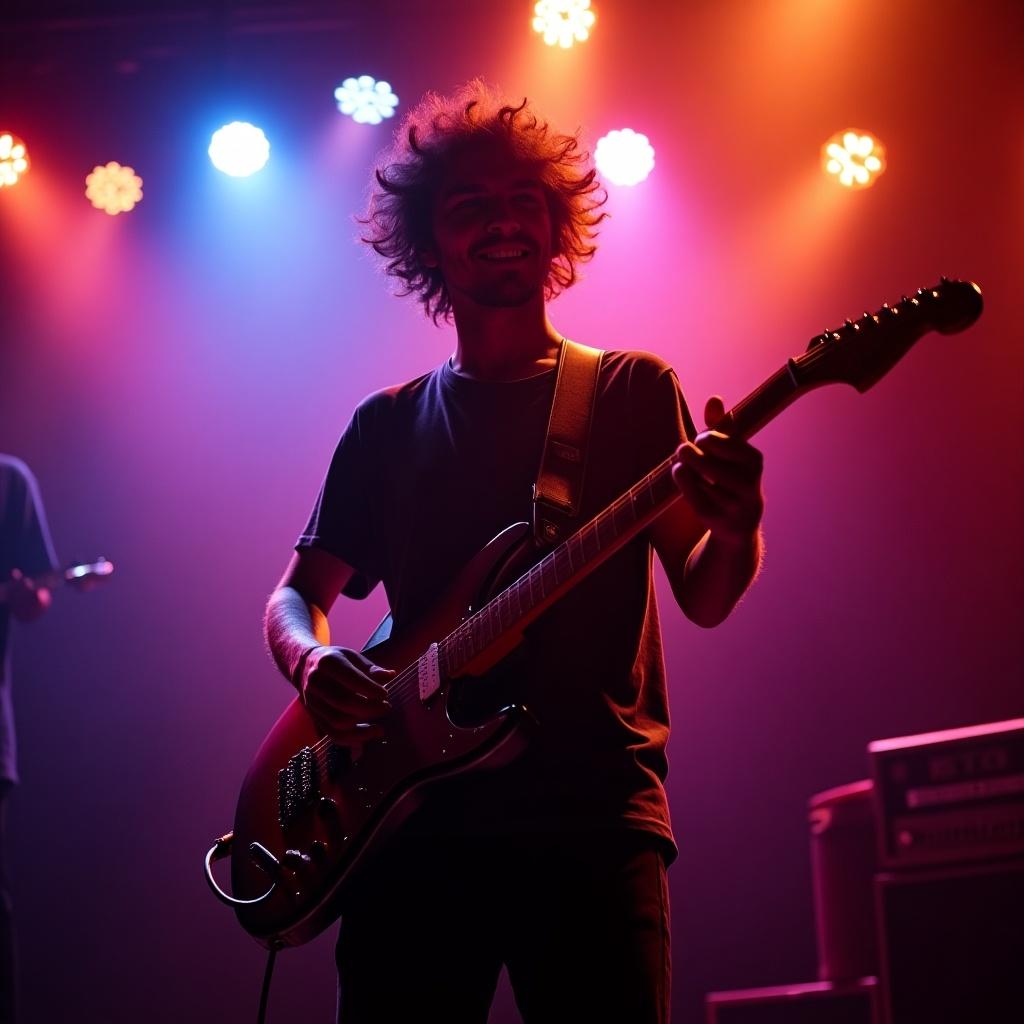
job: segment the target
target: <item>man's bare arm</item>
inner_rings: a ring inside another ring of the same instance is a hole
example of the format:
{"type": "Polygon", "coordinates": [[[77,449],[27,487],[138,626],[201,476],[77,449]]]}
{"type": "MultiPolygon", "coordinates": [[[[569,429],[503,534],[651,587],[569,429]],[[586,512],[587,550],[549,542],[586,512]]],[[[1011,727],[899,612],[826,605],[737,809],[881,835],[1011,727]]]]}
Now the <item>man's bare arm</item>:
{"type": "Polygon", "coordinates": [[[356,743],[379,737],[384,731],[372,721],[386,715],[390,708],[384,683],[394,675],[392,671],[375,665],[358,651],[331,645],[327,615],[341,590],[356,571],[342,560],[318,549],[304,549],[296,553],[268,602],[264,625],[267,644],[278,668],[295,685],[308,710],[338,743],[356,743]]]}
{"type": "MultiPolygon", "coordinates": [[[[678,449],[672,474],[685,500],[670,507],[652,526],[652,540],[667,574],[678,605],[691,620],[704,627],[716,626],[727,617],[753,580],[761,562],[762,544],[759,526],[764,506],[761,490],[762,459],[760,453],[745,441],[711,429],[678,449]]],[[[721,422],[725,410],[720,399],[711,398],[704,413],[709,426],[721,422]]]]}
{"type": "Polygon", "coordinates": [[[341,590],[354,574],[354,570],[342,560],[319,549],[304,549],[295,553],[268,602],[264,624],[266,641],[276,664],[284,676],[293,682],[303,654],[312,647],[331,644],[327,615],[341,590]]]}

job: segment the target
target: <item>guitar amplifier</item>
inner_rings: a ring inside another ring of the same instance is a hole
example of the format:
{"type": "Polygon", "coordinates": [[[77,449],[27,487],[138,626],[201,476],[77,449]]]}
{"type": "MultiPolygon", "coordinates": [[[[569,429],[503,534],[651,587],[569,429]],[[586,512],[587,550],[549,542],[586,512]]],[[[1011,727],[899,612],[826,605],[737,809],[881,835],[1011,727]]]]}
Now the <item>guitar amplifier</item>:
{"type": "Polygon", "coordinates": [[[876,978],[869,977],[842,983],[821,982],[742,990],[709,993],[706,997],[707,1024],[877,1024],[881,1020],[876,978]]]}
{"type": "Polygon", "coordinates": [[[886,1024],[997,1024],[1024,1021],[1024,857],[981,864],[948,865],[940,868],[879,874],[875,882],[884,1010],[886,1024]]]}
{"type": "Polygon", "coordinates": [[[1024,718],[913,736],[875,741],[869,744],[877,812],[880,862],[889,869],[982,860],[1024,853],[1024,718]]]}

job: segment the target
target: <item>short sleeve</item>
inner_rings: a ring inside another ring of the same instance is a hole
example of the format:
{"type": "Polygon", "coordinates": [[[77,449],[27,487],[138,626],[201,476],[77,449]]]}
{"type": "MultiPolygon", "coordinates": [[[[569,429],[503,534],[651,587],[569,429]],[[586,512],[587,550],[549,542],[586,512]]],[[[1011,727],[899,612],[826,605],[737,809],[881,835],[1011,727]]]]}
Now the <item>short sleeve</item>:
{"type": "Polygon", "coordinates": [[[657,357],[645,355],[635,366],[631,382],[630,402],[633,421],[636,427],[637,471],[644,474],[669,457],[683,442],[694,438],[697,432],[676,373],[671,366],[657,357]]]}
{"type": "Polygon", "coordinates": [[[19,462],[17,466],[23,485],[23,491],[17,506],[19,520],[14,555],[14,565],[27,575],[38,575],[58,568],[54,551],[37,482],[28,467],[19,462]]]}
{"type": "Polygon", "coordinates": [[[381,579],[381,562],[377,537],[373,525],[371,496],[373,492],[372,453],[367,434],[365,402],[356,411],[338,443],[305,529],[296,542],[295,549],[316,548],[324,550],[350,565],[357,572],[341,591],[346,596],[358,599],[366,597],[381,579]]]}

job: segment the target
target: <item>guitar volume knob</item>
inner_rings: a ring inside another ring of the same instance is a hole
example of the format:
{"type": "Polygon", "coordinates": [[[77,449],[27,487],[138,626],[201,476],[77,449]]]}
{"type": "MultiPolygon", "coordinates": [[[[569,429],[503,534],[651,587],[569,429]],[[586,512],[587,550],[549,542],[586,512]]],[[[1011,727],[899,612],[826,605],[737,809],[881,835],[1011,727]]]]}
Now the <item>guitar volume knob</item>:
{"type": "Polygon", "coordinates": [[[312,858],[308,855],[297,849],[287,849],[283,856],[283,861],[286,867],[292,870],[300,870],[308,867],[312,865],[312,858]]]}

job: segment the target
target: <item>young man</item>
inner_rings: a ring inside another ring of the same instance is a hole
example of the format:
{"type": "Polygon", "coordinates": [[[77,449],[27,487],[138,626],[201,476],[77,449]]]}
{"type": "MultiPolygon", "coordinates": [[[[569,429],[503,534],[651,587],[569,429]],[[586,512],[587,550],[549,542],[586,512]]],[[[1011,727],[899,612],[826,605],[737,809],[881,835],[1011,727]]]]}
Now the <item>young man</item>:
{"type": "MultiPolygon", "coordinates": [[[[505,768],[463,777],[437,789],[383,852],[343,913],[338,952],[340,1021],[437,1020],[484,1023],[503,963],[525,1021],[668,1021],[670,974],[666,865],[675,854],[664,787],[669,710],[650,558],[657,551],[682,610],[699,625],[714,626],[727,616],[754,576],[760,556],[761,456],[746,443],[712,430],[696,435],[672,368],[646,352],[606,352],[601,366],[579,522],[584,523],[675,451],[674,478],[684,498],[535,622],[508,666],[489,682],[530,707],[541,725],[526,751],[505,768]]],[[[389,670],[330,640],[325,617],[339,593],[358,599],[383,581],[397,629],[421,617],[479,548],[511,522],[529,519],[562,338],[547,318],[545,301],[575,280],[577,264],[591,257],[601,191],[574,137],[553,132],[522,104],[511,107],[477,81],[450,99],[430,96],[411,114],[378,173],[365,238],[435,319],[454,318],[457,340],[452,358],[432,372],[364,399],[342,436],[305,532],[267,608],[266,635],[274,658],[324,729],[339,743],[364,744],[387,735],[389,670]]],[[[717,423],[724,407],[713,398],[706,417],[717,423]]]]}

